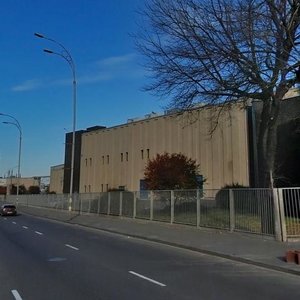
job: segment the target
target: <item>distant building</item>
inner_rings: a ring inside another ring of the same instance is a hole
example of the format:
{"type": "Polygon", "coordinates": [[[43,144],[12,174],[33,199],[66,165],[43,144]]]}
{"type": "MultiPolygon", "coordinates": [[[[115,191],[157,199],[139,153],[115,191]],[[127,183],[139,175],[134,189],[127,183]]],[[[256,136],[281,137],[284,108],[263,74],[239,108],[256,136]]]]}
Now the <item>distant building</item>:
{"type": "Polygon", "coordinates": [[[24,186],[27,191],[30,187],[40,187],[41,183],[41,177],[37,176],[33,177],[22,177],[18,179],[17,177],[14,177],[10,176],[12,177],[2,178],[1,177],[0,184],[1,186],[5,186],[8,194],[10,193],[12,185],[16,187],[19,183],[19,186],[24,186]]]}
{"type": "Polygon", "coordinates": [[[0,195],[6,195],[7,193],[6,179],[4,178],[0,178],[0,195]]]}

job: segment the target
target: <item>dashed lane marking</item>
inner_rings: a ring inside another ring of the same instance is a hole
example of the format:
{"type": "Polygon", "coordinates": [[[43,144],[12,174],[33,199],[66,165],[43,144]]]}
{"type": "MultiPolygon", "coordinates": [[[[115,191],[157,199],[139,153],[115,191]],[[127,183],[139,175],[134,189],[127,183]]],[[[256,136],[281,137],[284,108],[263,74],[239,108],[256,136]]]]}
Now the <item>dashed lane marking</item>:
{"type": "Polygon", "coordinates": [[[16,300],[22,300],[21,296],[20,295],[17,290],[11,290],[11,292],[16,300]]]}
{"type": "Polygon", "coordinates": [[[22,228],[27,229],[29,228],[26,226],[22,226],[22,228]]]}
{"type": "Polygon", "coordinates": [[[129,273],[143,279],[155,284],[156,284],[162,287],[165,287],[166,285],[150,278],[142,275],[138,273],[131,271],[129,271],[129,273]]]}
{"type": "Polygon", "coordinates": [[[78,248],[68,244],[65,244],[65,246],[74,250],[78,251],[80,249],[78,248]]]}
{"type": "Polygon", "coordinates": [[[39,235],[43,235],[44,234],[38,231],[35,231],[35,233],[39,235]]]}

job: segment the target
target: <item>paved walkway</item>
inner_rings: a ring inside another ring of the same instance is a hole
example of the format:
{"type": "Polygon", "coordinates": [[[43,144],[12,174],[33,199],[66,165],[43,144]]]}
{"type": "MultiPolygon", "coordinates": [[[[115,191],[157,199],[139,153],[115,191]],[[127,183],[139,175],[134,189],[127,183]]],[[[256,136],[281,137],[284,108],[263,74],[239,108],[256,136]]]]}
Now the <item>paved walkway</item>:
{"type": "Polygon", "coordinates": [[[285,262],[284,258],[287,250],[296,249],[300,250],[300,242],[296,242],[284,243],[275,241],[271,238],[236,232],[232,233],[225,231],[203,228],[199,229],[189,226],[156,222],[138,219],[89,214],[77,215],[64,211],[32,207],[21,207],[19,209],[20,213],[25,213],[48,218],[98,229],[153,241],[185,248],[234,260],[294,274],[300,275],[300,265],[285,262]]]}

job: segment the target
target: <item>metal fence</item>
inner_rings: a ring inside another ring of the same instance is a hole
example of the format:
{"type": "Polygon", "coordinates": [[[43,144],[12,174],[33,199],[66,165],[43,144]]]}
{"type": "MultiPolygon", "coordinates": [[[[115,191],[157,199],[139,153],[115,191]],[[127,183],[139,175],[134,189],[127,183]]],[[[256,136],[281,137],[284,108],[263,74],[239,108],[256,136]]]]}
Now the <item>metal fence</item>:
{"type": "Polygon", "coordinates": [[[280,217],[284,218],[283,230],[287,238],[300,238],[300,188],[283,188],[279,190],[279,197],[282,201],[281,205],[283,205],[282,211],[284,211],[284,215],[280,217]]]}
{"type": "MultiPolygon", "coordinates": [[[[72,203],[72,210],[82,213],[89,213],[131,217],[157,221],[190,225],[200,227],[207,227],[233,231],[239,231],[277,237],[276,239],[285,241],[289,238],[300,238],[300,188],[264,189],[251,189],[195,190],[154,191],[93,193],[75,194],[72,203]]],[[[17,200],[16,196],[7,196],[6,201],[15,202],[22,205],[31,206],[37,206],[55,209],[68,210],[68,195],[19,195],[17,200]]]]}

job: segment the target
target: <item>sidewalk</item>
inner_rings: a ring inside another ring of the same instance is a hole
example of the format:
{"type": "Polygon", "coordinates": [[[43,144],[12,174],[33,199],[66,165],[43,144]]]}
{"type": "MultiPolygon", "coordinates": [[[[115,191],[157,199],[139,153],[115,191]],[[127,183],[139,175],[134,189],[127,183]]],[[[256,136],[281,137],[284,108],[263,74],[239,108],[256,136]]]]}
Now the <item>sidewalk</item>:
{"type": "Polygon", "coordinates": [[[184,248],[233,260],[293,274],[300,275],[300,265],[285,262],[284,258],[287,250],[296,249],[300,250],[300,242],[286,243],[277,242],[270,238],[254,235],[236,232],[232,233],[214,229],[197,228],[183,225],[172,224],[136,219],[89,214],[80,215],[70,214],[69,212],[35,207],[26,207],[20,206],[18,212],[52,219],[73,224],[75,224],[120,234],[184,248]]]}

